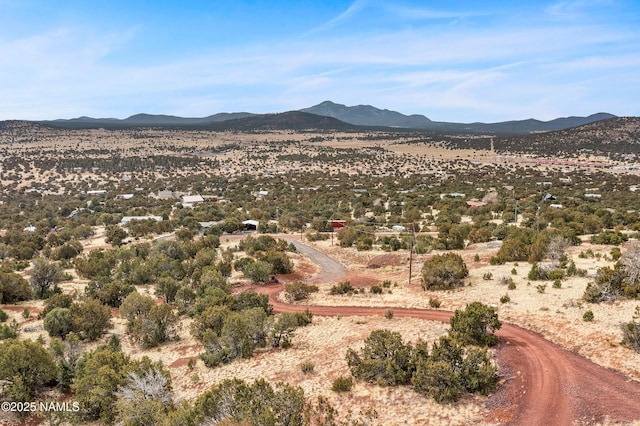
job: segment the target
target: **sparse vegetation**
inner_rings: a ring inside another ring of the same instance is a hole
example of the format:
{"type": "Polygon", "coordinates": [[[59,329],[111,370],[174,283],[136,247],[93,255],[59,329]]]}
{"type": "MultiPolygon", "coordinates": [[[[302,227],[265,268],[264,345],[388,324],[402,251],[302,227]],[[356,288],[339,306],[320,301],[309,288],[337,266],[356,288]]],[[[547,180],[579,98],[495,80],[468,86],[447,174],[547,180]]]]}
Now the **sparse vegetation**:
{"type": "Polygon", "coordinates": [[[468,275],[468,270],[463,260],[460,255],[453,253],[447,253],[442,255],[435,255],[424,263],[422,270],[423,279],[422,286],[424,290],[441,289],[448,289],[460,286],[468,275]]]}
{"type": "Polygon", "coordinates": [[[583,317],[582,317],[585,322],[589,322],[593,321],[594,317],[594,315],[592,311],[590,310],[588,310],[584,312],[583,317]]]}
{"type": "Polygon", "coordinates": [[[330,290],[329,294],[334,295],[339,295],[352,294],[355,292],[355,288],[353,287],[349,281],[342,281],[336,285],[332,286],[330,290]]]}
{"type": "Polygon", "coordinates": [[[339,376],[333,380],[332,385],[332,390],[339,393],[346,392],[350,392],[353,386],[353,380],[351,377],[339,376]]]}
{"type": "MultiPolygon", "coordinates": [[[[2,194],[0,218],[0,299],[5,315],[0,315],[0,346],[29,341],[39,327],[49,333],[32,344],[29,355],[40,355],[42,343],[50,341],[47,380],[34,382],[28,393],[12,375],[5,395],[36,401],[60,391],[83,404],[78,422],[135,424],[130,413],[139,413],[147,424],[184,424],[195,421],[252,423],[296,419],[301,407],[317,419],[347,418],[322,399],[300,398],[301,388],[233,380],[204,392],[202,397],[181,403],[185,387],[206,382],[197,358],[211,368],[261,353],[267,362],[272,353],[297,344],[298,328],[312,322],[311,312],[274,315],[266,295],[245,291],[249,283],[284,283],[287,301],[306,301],[319,287],[273,275],[307,276],[302,256],[292,254],[294,245],[266,234],[278,228],[313,241],[341,259],[384,257],[389,266],[361,273],[372,281],[342,281],[328,291],[332,294],[359,295],[341,304],[357,304],[362,300],[408,300],[401,269],[406,267],[410,247],[423,260],[422,283],[424,290],[453,290],[428,299],[428,307],[456,306],[467,298],[464,282],[502,304],[518,299],[506,309],[521,310],[532,288],[522,287],[522,298],[512,293],[527,261],[532,266],[527,278],[543,293],[549,284],[562,290],[538,298],[545,306],[531,310],[531,322],[544,329],[542,312],[556,311],[589,282],[583,300],[591,302],[618,300],[611,310],[626,306],[639,296],[637,233],[640,229],[640,204],[627,189],[640,183],[638,177],[619,169],[614,180],[608,166],[572,171],[551,163],[542,169],[532,163],[548,158],[550,135],[530,135],[524,149],[544,157],[495,163],[484,158],[488,137],[455,137],[409,132],[299,133],[278,132],[224,133],[179,129],[69,130],[36,128],[14,122],[16,143],[7,137],[7,123],[0,123],[2,194]],[[189,358],[189,373],[172,385],[159,362],[131,360],[116,341],[104,338],[116,308],[126,323],[125,347],[168,359],[175,346],[166,343],[180,337],[181,358],[189,358]],[[204,194],[204,201],[191,207],[182,207],[178,194],[204,194]],[[473,162],[443,148],[462,146],[477,149],[473,162]],[[543,187],[556,197],[562,209],[540,201],[543,187]],[[596,201],[582,196],[596,181],[602,196],[596,201]],[[460,255],[446,251],[462,249],[469,244],[478,244],[458,253],[473,261],[471,277],[460,255]],[[243,222],[249,218],[261,222],[254,234],[245,234],[243,222]],[[163,218],[133,221],[119,226],[124,215],[163,218]],[[414,154],[425,148],[439,148],[446,156],[414,154]],[[329,220],[345,220],[342,230],[334,234],[329,220]],[[349,140],[371,141],[371,146],[348,147],[349,140]],[[487,202],[483,207],[467,207],[471,198],[487,202]],[[215,403],[223,399],[230,404],[223,414],[215,403]],[[490,282],[495,274],[511,293],[490,282]],[[191,336],[179,326],[192,322],[191,336]],[[150,394],[145,384],[153,384],[157,392],[150,394]],[[202,353],[188,351],[202,343],[202,353]],[[268,196],[257,196],[258,189],[268,190],[268,196]],[[464,191],[465,197],[447,195],[464,191]],[[358,170],[357,178],[345,170],[358,170]],[[167,200],[157,194],[169,191],[167,200]],[[491,266],[480,261],[491,257],[491,266]]],[[[379,340],[397,349],[398,359],[375,363],[356,351],[364,364],[355,368],[364,383],[402,383],[441,402],[455,401],[467,392],[485,394],[496,387],[495,366],[484,349],[462,346],[461,341],[493,344],[492,319],[485,319],[484,336],[473,321],[484,316],[477,312],[466,318],[460,313],[450,335],[431,343],[379,340]]],[[[638,317],[623,325],[624,344],[638,351],[638,317]]],[[[584,137],[594,159],[603,154],[612,162],[624,155],[584,137]]],[[[289,367],[299,380],[313,374],[314,363],[297,361],[289,367]]],[[[384,310],[389,327],[403,327],[401,311],[384,310]]],[[[493,142],[499,156],[518,139],[496,138],[493,142]]],[[[637,144],[629,142],[626,164],[633,164],[637,144]]],[[[597,317],[598,327],[612,326],[607,318],[597,317]]],[[[345,329],[355,323],[344,318],[339,324],[345,329]]],[[[555,160],[577,154],[560,153],[555,160]]]]}

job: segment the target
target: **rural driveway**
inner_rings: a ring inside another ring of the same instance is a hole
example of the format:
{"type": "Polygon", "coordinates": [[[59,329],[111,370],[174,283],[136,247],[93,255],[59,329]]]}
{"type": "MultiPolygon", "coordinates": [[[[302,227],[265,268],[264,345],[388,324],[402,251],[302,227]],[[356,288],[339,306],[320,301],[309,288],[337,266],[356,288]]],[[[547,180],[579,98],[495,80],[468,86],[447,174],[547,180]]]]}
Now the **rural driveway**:
{"type": "MultiPolygon", "coordinates": [[[[640,420],[640,383],[628,379],[620,373],[598,365],[545,339],[540,335],[511,324],[504,324],[497,334],[500,339],[497,358],[503,383],[495,393],[488,398],[487,405],[490,411],[487,417],[487,423],[536,426],[547,425],[595,424],[606,421],[630,423],[640,420]]],[[[309,309],[314,315],[331,316],[359,316],[382,315],[391,308],[395,317],[408,317],[447,322],[453,313],[443,311],[390,307],[328,306],[294,305],[279,301],[278,294],[284,289],[282,284],[262,287],[258,291],[267,294],[276,312],[291,312],[309,309]]],[[[343,265],[298,240],[287,238],[298,250],[320,266],[322,271],[308,281],[316,283],[338,280],[346,275],[347,270],[343,265]]]]}
{"type": "Polygon", "coordinates": [[[342,279],[346,274],[347,270],[343,265],[332,258],[307,245],[296,239],[288,237],[282,238],[296,247],[297,252],[306,256],[313,262],[321,268],[320,272],[309,280],[308,283],[324,283],[342,279]]]}

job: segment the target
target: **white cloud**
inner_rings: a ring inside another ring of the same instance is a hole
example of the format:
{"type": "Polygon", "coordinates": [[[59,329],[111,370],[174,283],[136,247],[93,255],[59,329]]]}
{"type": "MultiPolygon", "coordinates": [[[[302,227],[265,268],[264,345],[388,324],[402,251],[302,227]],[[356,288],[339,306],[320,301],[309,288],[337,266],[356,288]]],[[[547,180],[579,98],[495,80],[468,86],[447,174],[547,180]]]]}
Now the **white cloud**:
{"type": "Polygon", "coordinates": [[[350,19],[362,10],[369,4],[369,0],[355,0],[346,10],[330,20],[314,28],[307,32],[307,36],[308,35],[324,31],[337,26],[341,24],[350,19]]]}
{"type": "MultiPolygon", "coordinates": [[[[530,117],[549,118],[546,114],[565,111],[565,115],[576,113],[578,108],[593,108],[592,112],[623,101],[618,108],[640,114],[637,77],[640,73],[640,37],[636,30],[594,22],[573,22],[560,25],[542,20],[522,22],[507,19],[493,27],[417,25],[416,20],[449,19],[471,16],[474,12],[440,11],[397,8],[394,13],[398,16],[413,14],[410,25],[382,29],[368,28],[365,36],[355,24],[352,35],[337,37],[327,30],[321,37],[307,37],[264,44],[259,41],[234,48],[176,52],[154,58],[154,64],[145,64],[136,58],[128,59],[122,53],[138,35],[138,28],[100,32],[87,27],[63,27],[26,38],[0,40],[0,81],[9,82],[0,86],[0,118],[53,118],[92,114],[122,116],[139,112],[153,112],[202,116],[221,111],[263,112],[304,107],[329,98],[340,102],[367,103],[408,113],[423,113],[435,119],[475,121],[530,117]],[[622,83],[633,89],[623,94],[622,83]],[[589,82],[597,82],[599,87],[590,87],[589,82]]],[[[342,13],[312,31],[320,32],[358,18],[366,21],[365,7],[389,11],[386,4],[358,0],[342,13]]],[[[570,4],[556,4],[556,11],[570,10],[570,4]]]]}

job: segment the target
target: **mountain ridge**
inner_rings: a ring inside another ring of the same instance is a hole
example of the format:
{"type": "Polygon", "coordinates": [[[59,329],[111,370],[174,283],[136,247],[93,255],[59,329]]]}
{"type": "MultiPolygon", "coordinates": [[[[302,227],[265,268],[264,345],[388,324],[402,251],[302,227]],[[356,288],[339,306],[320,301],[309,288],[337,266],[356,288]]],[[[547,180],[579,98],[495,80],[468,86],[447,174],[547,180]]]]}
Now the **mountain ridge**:
{"type": "Polygon", "coordinates": [[[398,112],[367,105],[348,106],[327,101],[311,107],[282,113],[256,114],[247,112],[219,113],[203,117],[181,117],[173,115],[139,113],[123,119],[111,118],[95,118],[83,116],[78,118],[37,121],[37,123],[65,128],[104,128],[150,127],[195,127],[212,130],[219,129],[233,129],[233,126],[238,126],[237,130],[248,130],[249,123],[253,123],[263,129],[281,129],[288,123],[296,130],[305,128],[347,130],[355,130],[357,125],[364,128],[392,128],[396,130],[415,130],[447,133],[531,134],[565,129],[616,117],[608,113],[598,113],[585,117],[574,116],[557,118],[549,121],[542,121],[535,119],[518,120],[490,123],[475,122],[469,123],[437,122],[419,114],[406,115],[398,112]],[[313,115],[318,118],[292,114],[297,113],[313,115]],[[326,120],[327,117],[337,121],[326,120]]]}

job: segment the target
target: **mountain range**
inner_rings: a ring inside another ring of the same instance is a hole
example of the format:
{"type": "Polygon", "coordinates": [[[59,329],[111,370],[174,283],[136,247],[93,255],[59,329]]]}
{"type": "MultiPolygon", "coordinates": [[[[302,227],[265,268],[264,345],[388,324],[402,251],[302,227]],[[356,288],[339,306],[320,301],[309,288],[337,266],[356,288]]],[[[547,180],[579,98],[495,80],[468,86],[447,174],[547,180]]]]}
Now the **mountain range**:
{"type": "Polygon", "coordinates": [[[89,128],[168,127],[198,128],[212,130],[278,130],[282,129],[362,130],[366,128],[392,128],[396,130],[408,129],[444,133],[515,134],[527,134],[565,129],[616,117],[607,113],[599,113],[584,117],[569,117],[546,121],[532,119],[489,123],[458,123],[433,121],[423,115],[405,115],[401,113],[368,105],[347,106],[329,101],[325,101],[317,105],[296,111],[274,114],[254,114],[246,112],[228,113],[220,113],[200,118],[187,118],[169,115],[136,114],[125,119],[84,117],[38,122],[50,126],[66,128],[89,128]]]}

